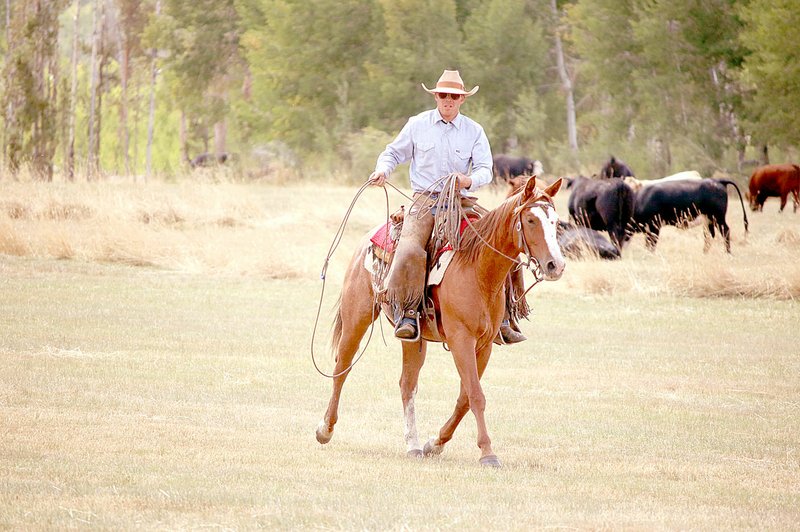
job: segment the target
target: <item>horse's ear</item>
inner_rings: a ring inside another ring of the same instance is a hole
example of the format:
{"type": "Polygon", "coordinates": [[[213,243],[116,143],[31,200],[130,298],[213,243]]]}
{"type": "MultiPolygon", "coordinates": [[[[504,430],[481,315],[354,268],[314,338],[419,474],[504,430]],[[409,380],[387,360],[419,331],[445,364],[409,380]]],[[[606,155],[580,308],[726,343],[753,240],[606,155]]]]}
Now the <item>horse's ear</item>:
{"type": "Polygon", "coordinates": [[[559,178],[552,184],[547,187],[544,191],[547,194],[552,198],[557,194],[561,187],[563,182],[563,178],[559,178]]]}
{"type": "Polygon", "coordinates": [[[524,192],[522,198],[524,202],[531,198],[536,188],[536,181],[535,177],[530,177],[525,185],[524,192]]]}

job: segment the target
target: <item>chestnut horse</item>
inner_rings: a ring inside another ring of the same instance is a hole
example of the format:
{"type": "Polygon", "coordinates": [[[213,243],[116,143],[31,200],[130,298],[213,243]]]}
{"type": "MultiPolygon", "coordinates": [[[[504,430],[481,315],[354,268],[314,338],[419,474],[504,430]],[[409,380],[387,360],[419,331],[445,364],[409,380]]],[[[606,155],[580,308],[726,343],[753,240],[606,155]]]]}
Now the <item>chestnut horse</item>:
{"type": "MultiPolygon", "coordinates": [[[[400,386],[405,418],[405,438],[409,457],[439,455],[468,410],[474,414],[478,431],[477,444],[481,451],[480,464],[500,468],[500,462],[493,452],[484,417],[485,399],[480,380],[488,364],[494,340],[499,330],[506,306],[504,283],[511,269],[521,262],[517,259],[524,253],[530,263],[536,263],[547,281],[561,278],[565,262],[556,240],[557,216],[552,199],[561,187],[561,179],[543,190],[536,188],[534,180],[530,180],[525,187],[467,228],[440,284],[431,288],[431,298],[437,311],[438,328],[421,319],[421,339],[415,342],[402,342],[403,359],[400,386]],[[460,391],[452,416],[442,427],[438,435],[421,447],[418,440],[414,401],[420,371],[425,359],[428,341],[447,342],[461,380],[460,391]]],[[[316,439],[323,444],[330,442],[338,417],[338,406],[342,388],[363,336],[379,314],[379,302],[375,296],[371,276],[364,266],[369,240],[355,253],[348,267],[335,320],[332,343],[337,355],[332,392],[327,410],[316,430],[316,439]]]]}

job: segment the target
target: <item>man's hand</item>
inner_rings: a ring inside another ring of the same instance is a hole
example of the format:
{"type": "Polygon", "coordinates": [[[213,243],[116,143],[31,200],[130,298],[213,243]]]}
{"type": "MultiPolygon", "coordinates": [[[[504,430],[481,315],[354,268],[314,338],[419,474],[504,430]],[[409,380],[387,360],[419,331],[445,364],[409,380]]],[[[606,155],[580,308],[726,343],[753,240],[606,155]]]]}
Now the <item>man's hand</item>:
{"type": "Polygon", "coordinates": [[[464,174],[459,173],[456,174],[457,180],[457,186],[459,190],[464,189],[468,189],[472,184],[472,179],[464,174]]]}
{"type": "Polygon", "coordinates": [[[369,181],[372,186],[379,186],[383,187],[386,180],[386,175],[382,172],[374,172],[369,176],[369,181]]]}

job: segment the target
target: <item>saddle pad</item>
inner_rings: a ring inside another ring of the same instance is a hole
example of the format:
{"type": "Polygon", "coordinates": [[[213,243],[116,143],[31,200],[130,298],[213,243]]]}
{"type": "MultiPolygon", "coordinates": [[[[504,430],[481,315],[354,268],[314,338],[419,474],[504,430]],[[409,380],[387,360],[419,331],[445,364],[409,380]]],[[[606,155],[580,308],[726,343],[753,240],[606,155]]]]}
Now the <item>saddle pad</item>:
{"type": "Polygon", "coordinates": [[[450,249],[442,252],[438,257],[436,262],[432,266],[429,273],[427,283],[428,286],[432,286],[440,284],[443,278],[444,274],[454,255],[454,251],[450,249]]]}
{"type": "Polygon", "coordinates": [[[396,240],[392,239],[391,223],[385,223],[377,228],[370,239],[372,244],[390,254],[394,252],[396,245],[396,240]]]}

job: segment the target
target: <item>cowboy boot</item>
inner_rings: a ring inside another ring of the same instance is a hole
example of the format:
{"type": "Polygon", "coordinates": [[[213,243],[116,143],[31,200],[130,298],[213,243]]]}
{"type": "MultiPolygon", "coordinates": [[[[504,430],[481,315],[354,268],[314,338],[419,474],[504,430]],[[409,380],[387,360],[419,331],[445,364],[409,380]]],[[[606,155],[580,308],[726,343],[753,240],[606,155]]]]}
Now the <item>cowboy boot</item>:
{"type": "Polygon", "coordinates": [[[407,340],[416,338],[418,334],[417,331],[417,319],[416,321],[417,311],[414,309],[408,309],[401,312],[395,311],[396,320],[395,335],[397,338],[407,340]]]}
{"type": "Polygon", "coordinates": [[[502,323],[497,335],[493,342],[499,345],[519,343],[527,339],[525,335],[513,329],[509,320],[504,320],[502,323]]]}

